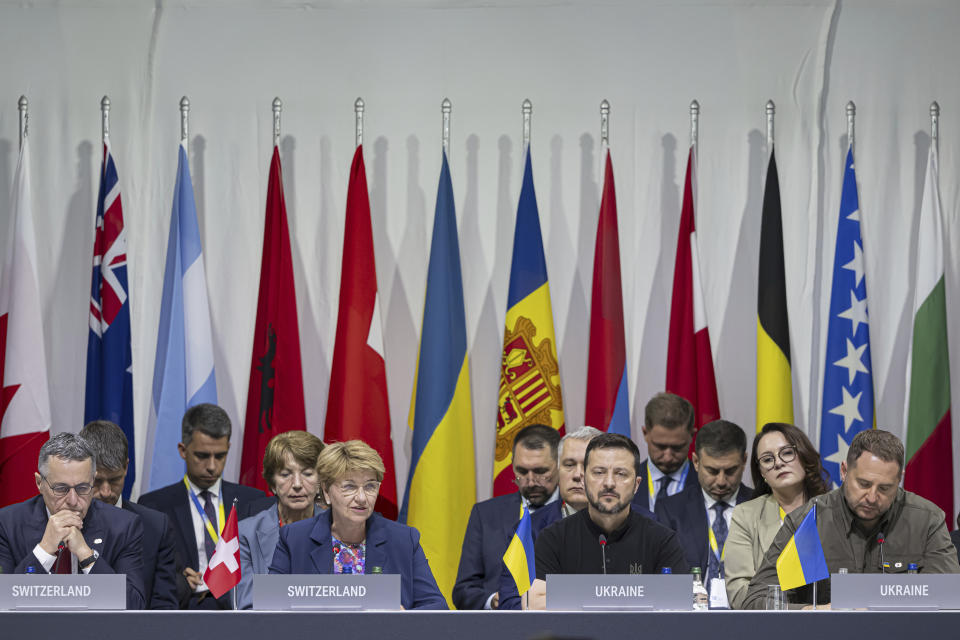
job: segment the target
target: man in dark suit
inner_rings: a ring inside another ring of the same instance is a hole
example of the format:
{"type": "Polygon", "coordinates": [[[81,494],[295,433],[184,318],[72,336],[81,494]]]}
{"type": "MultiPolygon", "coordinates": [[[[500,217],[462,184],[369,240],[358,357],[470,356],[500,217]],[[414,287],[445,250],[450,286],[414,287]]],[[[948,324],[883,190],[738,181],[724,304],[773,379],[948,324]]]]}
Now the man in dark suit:
{"type": "Polygon", "coordinates": [[[143,582],[146,609],[179,609],[177,592],[174,534],[168,517],[160,512],[122,499],[121,494],[125,482],[129,460],[128,455],[128,441],[122,430],[115,423],[103,420],[89,422],[78,434],[85,439],[96,455],[97,466],[94,484],[94,497],[107,504],[115,506],[140,516],[143,526],[143,582]]]}
{"type": "Polygon", "coordinates": [[[649,457],[641,463],[640,486],[632,502],[654,513],[658,500],[681,493],[686,487],[697,484],[697,475],[692,473],[688,455],[694,435],[694,409],[690,402],[679,396],[665,391],[655,395],[646,405],[643,432],[649,457]]]}
{"type": "Polygon", "coordinates": [[[128,609],[141,609],[144,605],[144,589],[141,581],[143,528],[139,517],[93,500],[93,485],[96,466],[95,455],[87,443],[76,434],[62,433],[51,438],[41,447],[35,479],[40,495],[23,502],[0,509],[0,571],[6,573],[126,574],[126,605],[128,609]]]}
{"type": "Polygon", "coordinates": [[[165,513],[173,522],[178,560],[184,566],[178,586],[181,609],[232,609],[229,593],[218,599],[212,597],[203,581],[203,576],[234,499],[237,499],[238,520],[248,515],[247,504],[264,496],[263,491],[224,481],[221,477],[229,448],[232,426],[229,418],[223,408],[210,404],[200,404],[187,410],[182,420],[182,437],[177,449],[186,463],[186,475],[183,481],[166,486],[141,496],[139,504],[165,513]]]}
{"type": "Polygon", "coordinates": [[[452,593],[453,604],[458,609],[497,609],[499,604],[498,589],[503,555],[521,513],[521,504],[532,512],[558,499],[557,449],[560,438],[558,431],[547,425],[529,425],[518,432],[513,443],[512,466],[519,492],[493,498],[475,504],[470,515],[465,535],[455,584],[452,593]]]}
{"type": "Polygon", "coordinates": [[[723,546],[726,540],[734,505],[752,498],[753,490],[741,483],[746,461],[746,435],[738,425],[724,420],[716,420],[705,425],[698,431],[692,463],[698,477],[699,486],[691,485],[680,493],[657,502],[656,514],[661,523],[675,531],[683,547],[686,560],[691,568],[699,565],[714,608],[727,608],[723,569],[723,546]]]}

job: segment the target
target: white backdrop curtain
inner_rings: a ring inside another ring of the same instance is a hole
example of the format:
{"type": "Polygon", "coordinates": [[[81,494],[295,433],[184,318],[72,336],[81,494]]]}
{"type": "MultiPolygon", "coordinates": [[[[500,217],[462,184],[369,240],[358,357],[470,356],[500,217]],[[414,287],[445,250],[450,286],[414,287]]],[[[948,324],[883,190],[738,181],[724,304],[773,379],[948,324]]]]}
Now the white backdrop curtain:
{"type": "MultiPolygon", "coordinates": [[[[766,158],[764,103],[776,101],[777,151],[781,182],[796,421],[817,442],[831,270],[846,137],[845,103],[857,102],[856,156],[862,213],[878,425],[904,435],[904,394],[916,255],[916,232],[929,139],[929,104],[936,98],[943,108],[940,145],[942,198],[948,239],[946,280],[949,318],[960,318],[960,238],[957,231],[960,139],[959,4],[950,0],[773,0],[761,3],[744,0],[391,1],[113,0],[67,3],[50,0],[0,0],[0,228],[5,229],[17,148],[17,97],[29,96],[34,197],[54,431],[77,430],[82,422],[90,265],[100,150],[99,99],[111,96],[111,146],[118,166],[129,242],[137,444],[141,476],[179,129],[178,100],[186,94],[192,101],[190,155],[207,270],[219,397],[236,424],[226,476],[237,477],[257,294],[274,95],[284,99],[281,151],[294,256],[308,427],[322,436],[337,311],[347,178],[353,149],[353,99],[366,100],[366,147],[396,460],[402,488],[411,444],[407,424],[440,159],[440,101],[453,100],[451,165],[460,231],[474,407],[478,498],[490,495],[499,363],[521,161],[521,101],[534,102],[532,152],[556,324],[567,425],[583,422],[593,245],[600,191],[599,101],[611,101],[611,147],[617,183],[633,435],[639,440],[644,403],[664,386],[667,324],[692,98],[702,103],[698,209],[702,265],[722,414],[754,432],[757,252],[766,158]]],[[[960,334],[950,322],[954,406],[960,406],[960,334]]]]}

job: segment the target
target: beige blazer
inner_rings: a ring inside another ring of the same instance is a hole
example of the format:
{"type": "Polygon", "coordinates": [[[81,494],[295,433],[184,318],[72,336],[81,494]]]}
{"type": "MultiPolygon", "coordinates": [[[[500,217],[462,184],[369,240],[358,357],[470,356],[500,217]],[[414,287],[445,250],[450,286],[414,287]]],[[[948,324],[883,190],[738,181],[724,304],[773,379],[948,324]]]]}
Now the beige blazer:
{"type": "Polygon", "coordinates": [[[782,525],[779,518],[779,505],[771,494],[767,494],[736,506],[732,512],[730,528],[723,552],[727,594],[731,608],[740,610],[746,597],[748,585],[762,563],[765,553],[782,525]]]}

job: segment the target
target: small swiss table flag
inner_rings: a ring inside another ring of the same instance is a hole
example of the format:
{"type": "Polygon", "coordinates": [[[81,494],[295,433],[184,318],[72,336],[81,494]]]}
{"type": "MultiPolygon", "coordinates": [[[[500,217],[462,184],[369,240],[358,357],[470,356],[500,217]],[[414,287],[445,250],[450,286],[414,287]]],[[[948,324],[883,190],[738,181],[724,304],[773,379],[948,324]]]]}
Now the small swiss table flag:
{"type": "Polygon", "coordinates": [[[236,505],[231,510],[216,545],[215,551],[209,562],[203,576],[203,580],[214,597],[219,598],[228,592],[240,582],[241,578],[236,505]]]}

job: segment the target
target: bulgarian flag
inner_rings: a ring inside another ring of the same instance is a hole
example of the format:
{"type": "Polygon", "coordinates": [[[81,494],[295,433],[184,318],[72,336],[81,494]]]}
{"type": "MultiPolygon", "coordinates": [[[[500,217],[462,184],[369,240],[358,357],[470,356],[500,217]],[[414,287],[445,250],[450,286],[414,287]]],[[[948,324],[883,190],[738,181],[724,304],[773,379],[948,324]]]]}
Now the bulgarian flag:
{"type": "Polygon", "coordinates": [[[928,162],[919,224],[918,259],[914,306],[914,324],[911,348],[911,370],[907,379],[908,387],[905,488],[931,500],[947,513],[947,525],[949,529],[953,510],[953,475],[947,323],[945,298],[943,222],[940,203],[938,162],[935,145],[931,145],[928,162]]]}

